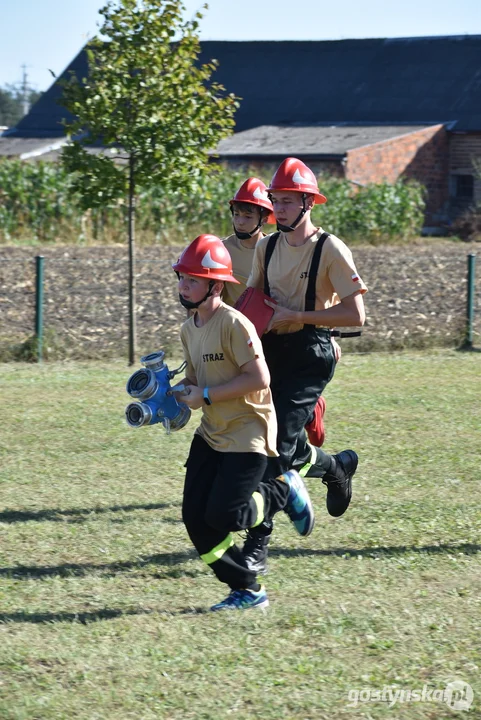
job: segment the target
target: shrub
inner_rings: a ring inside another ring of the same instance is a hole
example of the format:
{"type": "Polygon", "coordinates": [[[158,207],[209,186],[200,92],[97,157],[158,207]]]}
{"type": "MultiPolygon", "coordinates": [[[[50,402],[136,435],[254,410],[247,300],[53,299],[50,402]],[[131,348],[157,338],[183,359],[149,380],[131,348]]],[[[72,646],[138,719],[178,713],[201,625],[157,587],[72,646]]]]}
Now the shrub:
{"type": "Polygon", "coordinates": [[[64,224],[78,231],[80,216],[76,202],[71,199],[69,190],[70,186],[70,178],[59,164],[41,162],[29,163],[19,160],[5,159],[0,162],[0,237],[4,242],[29,236],[32,240],[47,241],[54,239],[60,226],[64,224]]]}
{"type": "Polygon", "coordinates": [[[342,238],[363,240],[372,243],[397,239],[406,240],[419,234],[423,224],[425,203],[423,186],[412,181],[399,180],[394,184],[385,183],[373,184],[363,187],[354,187],[343,179],[321,178],[320,183],[328,199],[327,205],[317,206],[313,216],[314,220],[342,238]]]}
{"type": "Polygon", "coordinates": [[[449,228],[449,234],[460,238],[466,241],[481,241],[481,203],[468,209],[453,221],[449,228]]]}

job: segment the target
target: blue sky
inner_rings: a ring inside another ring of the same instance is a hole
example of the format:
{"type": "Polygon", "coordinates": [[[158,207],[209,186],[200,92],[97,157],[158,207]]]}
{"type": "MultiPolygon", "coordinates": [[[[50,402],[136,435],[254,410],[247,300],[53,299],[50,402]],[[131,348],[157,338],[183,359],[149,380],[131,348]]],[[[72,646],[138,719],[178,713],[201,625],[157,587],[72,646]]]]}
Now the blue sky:
{"type": "MultiPolygon", "coordinates": [[[[201,28],[201,38],[207,40],[259,40],[308,39],[315,40],[356,38],[481,34],[481,0],[349,0],[244,0],[210,0],[201,28]]],[[[0,14],[1,29],[0,58],[0,86],[21,81],[22,65],[26,64],[29,83],[39,90],[46,90],[52,82],[49,67],[57,74],[61,73],[90,37],[96,33],[99,8],[106,4],[101,0],[2,0],[0,14]]],[[[201,0],[183,0],[189,17],[204,4],[201,0]]]]}

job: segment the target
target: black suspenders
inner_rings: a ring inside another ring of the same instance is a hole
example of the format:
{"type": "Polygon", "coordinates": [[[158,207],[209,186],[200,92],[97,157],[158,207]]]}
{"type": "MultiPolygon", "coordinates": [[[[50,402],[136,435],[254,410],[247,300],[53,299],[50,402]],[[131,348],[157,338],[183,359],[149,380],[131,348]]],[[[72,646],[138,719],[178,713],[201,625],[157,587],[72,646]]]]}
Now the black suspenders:
{"type": "Polygon", "coordinates": [[[312,257],[311,264],[309,269],[308,282],[305,299],[305,311],[315,311],[316,285],[316,281],[323,247],[325,240],[329,237],[329,233],[323,232],[321,236],[316,243],[312,257]]]}
{"type": "Polygon", "coordinates": [[[280,232],[274,232],[269,238],[266,249],[264,266],[264,293],[270,297],[270,290],[267,271],[273,253],[278,239],[280,235],[280,232]]]}
{"type": "MultiPolygon", "coordinates": [[[[329,233],[323,232],[316,244],[313,253],[308,275],[308,284],[305,299],[305,311],[311,311],[315,310],[316,287],[316,282],[321,256],[322,250],[325,240],[329,237],[329,233]]],[[[268,266],[281,232],[275,232],[269,238],[266,249],[264,268],[264,293],[270,296],[270,290],[268,278],[268,266]]],[[[361,335],[361,331],[348,332],[344,332],[336,330],[331,330],[331,336],[342,337],[356,337],[361,335]]]]}
{"type": "MultiPolygon", "coordinates": [[[[323,232],[321,236],[315,244],[308,276],[308,282],[305,299],[305,311],[315,310],[316,282],[321,256],[322,250],[325,240],[329,237],[329,233],[323,232]]],[[[264,293],[270,296],[270,290],[268,278],[268,267],[277,242],[281,233],[277,232],[271,235],[267,244],[265,256],[264,271],[264,293]]]]}

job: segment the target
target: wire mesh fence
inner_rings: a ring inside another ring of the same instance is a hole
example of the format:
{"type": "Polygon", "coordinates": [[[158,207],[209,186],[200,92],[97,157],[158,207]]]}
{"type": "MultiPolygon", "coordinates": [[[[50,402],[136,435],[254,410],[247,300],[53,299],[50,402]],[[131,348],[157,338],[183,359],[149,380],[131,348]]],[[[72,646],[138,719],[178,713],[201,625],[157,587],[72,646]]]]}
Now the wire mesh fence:
{"type": "MultiPolygon", "coordinates": [[[[50,247],[38,249],[29,247],[0,247],[0,359],[28,359],[22,350],[35,333],[35,255],[44,255],[44,357],[48,359],[127,357],[128,337],[128,259],[125,246],[106,247],[50,247]]],[[[476,251],[476,246],[462,243],[430,242],[421,246],[355,247],[354,254],[358,270],[370,290],[365,297],[367,321],[360,339],[342,340],[343,348],[354,351],[387,350],[415,347],[461,345],[466,334],[467,254],[476,251]]],[[[155,350],[178,347],[179,328],[186,315],[178,301],[176,279],[171,267],[183,248],[161,246],[138,249],[136,267],[137,308],[137,355],[155,350]]],[[[481,328],[481,288],[479,282],[475,285],[473,343],[479,345],[481,328]]],[[[481,273],[477,262],[476,277],[481,273]]]]}

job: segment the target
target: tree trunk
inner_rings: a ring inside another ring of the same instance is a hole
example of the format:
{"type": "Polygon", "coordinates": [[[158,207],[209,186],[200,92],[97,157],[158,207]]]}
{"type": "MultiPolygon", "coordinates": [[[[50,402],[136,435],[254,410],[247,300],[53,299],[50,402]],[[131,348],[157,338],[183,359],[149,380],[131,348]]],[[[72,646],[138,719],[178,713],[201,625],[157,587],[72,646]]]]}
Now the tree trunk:
{"type": "Polygon", "coordinates": [[[135,162],[132,153],[129,158],[129,193],[128,216],[129,263],[129,365],[135,364],[136,342],[136,324],[135,309],[136,299],[135,250],[135,212],[136,208],[135,187],[135,162]]]}

